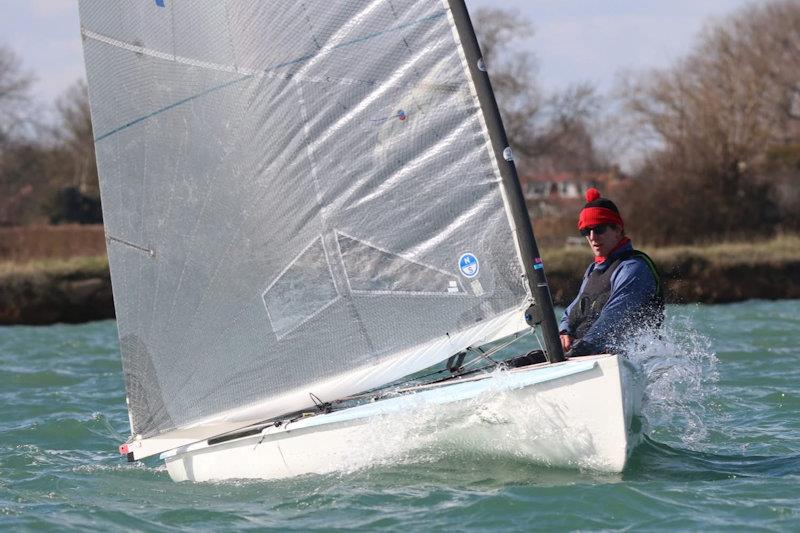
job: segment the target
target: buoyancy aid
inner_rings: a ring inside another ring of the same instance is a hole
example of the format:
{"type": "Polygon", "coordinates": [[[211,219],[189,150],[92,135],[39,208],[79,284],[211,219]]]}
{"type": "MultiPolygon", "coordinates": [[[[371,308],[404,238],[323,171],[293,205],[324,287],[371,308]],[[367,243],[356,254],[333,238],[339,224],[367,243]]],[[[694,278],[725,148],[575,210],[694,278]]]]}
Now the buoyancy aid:
{"type": "Polygon", "coordinates": [[[589,274],[584,289],[581,293],[579,301],[573,306],[568,317],[568,323],[575,339],[581,339],[598,318],[610,295],[612,275],[623,261],[633,257],[640,258],[645,261],[655,280],[656,290],[647,303],[641,309],[631,310],[631,316],[636,318],[638,323],[644,323],[658,328],[664,320],[664,299],[661,281],[657,270],[652,260],[643,252],[636,250],[630,250],[619,254],[607,268],[603,269],[594,268],[589,274]]]}

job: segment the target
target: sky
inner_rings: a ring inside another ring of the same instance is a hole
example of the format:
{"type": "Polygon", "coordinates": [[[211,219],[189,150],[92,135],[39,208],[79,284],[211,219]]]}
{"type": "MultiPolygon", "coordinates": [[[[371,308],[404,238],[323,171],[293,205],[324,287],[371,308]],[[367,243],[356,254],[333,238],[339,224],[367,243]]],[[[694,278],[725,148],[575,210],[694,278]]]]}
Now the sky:
{"type": "MultiPolygon", "coordinates": [[[[538,58],[538,80],[545,89],[554,90],[579,82],[589,82],[603,91],[610,90],[619,71],[665,67],[689,51],[698,33],[711,20],[722,17],[746,4],[749,0],[503,0],[466,0],[470,9],[500,5],[513,10],[533,23],[534,35],[524,43],[538,58]]],[[[37,99],[43,104],[49,104],[73,82],[84,76],[84,70],[79,27],[77,0],[0,0],[0,41],[12,47],[21,58],[24,67],[33,73],[37,79],[34,89],[37,99]]]]}

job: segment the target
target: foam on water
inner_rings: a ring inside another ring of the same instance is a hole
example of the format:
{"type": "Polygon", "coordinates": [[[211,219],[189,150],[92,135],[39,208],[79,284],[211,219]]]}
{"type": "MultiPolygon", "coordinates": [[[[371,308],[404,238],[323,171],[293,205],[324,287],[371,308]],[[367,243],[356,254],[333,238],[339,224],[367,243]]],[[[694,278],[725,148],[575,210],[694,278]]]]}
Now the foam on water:
{"type": "Polygon", "coordinates": [[[718,372],[717,368],[718,360],[712,348],[711,340],[696,329],[691,316],[671,316],[659,331],[644,331],[628,342],[624,349],[630,359],[643,367],[647,379],[643,407],[645,430],[651,437],[663,434],[679,435],[683,445],[692,448],[700,447],[710,434],[706,423],[708,411],[713,408],[712,399],[717,393],[718,372]]]}
{"type": "Polygon", "coordinates": [[[489,391],[469,400],[444,405],[415,401],[412,396],[406,411],[374,417],[355,430],[352,438],[354,445],[343,454],[335,455],[331,450],[320,450],[330,456],[324,472],[350,474],[365,468],[383,468],[392,466],[446,462],[451,460],[480,461],[490,458],[496,461],[507,461],[528,465],[568,465],[581,469],[603,469],[604,465],[597,455],[591,432],[576,429],[574,421],[567,423],[568,416],[563,407],[529,389],[522,393],[504,386],[509,372],[498,369],[489,377],[493,385],[489,391]]]}

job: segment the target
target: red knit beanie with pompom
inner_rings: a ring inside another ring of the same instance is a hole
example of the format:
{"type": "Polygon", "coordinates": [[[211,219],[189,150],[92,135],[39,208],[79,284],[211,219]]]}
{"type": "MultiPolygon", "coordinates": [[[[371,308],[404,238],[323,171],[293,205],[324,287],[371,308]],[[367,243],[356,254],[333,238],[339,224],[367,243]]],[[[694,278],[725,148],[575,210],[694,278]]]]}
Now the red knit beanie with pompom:
{"type": "Polygon", "coordinates": [[[583,229],[589,227],[593,227],[602,224],[613,224],[624,228],[624,224],[617,206],[610,200],[601,197],[600,191],[595,188],[589,188],[586,192],[585,198],[587,202],[579,214],[578,228],[583,229]]]}

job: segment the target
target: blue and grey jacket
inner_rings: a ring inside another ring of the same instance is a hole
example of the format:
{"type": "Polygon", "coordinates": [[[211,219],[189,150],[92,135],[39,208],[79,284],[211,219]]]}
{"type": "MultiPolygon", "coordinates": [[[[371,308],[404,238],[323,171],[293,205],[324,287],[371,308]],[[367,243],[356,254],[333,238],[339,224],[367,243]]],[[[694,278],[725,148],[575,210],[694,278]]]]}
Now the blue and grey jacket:
{"type": "Polygon", "coordinates": [[[591,264],[586,270],[578,295],[566,309],[560,324],[560,331],[576,338],[568,355],[583,355],[613,351],[638,328],[644,326],[658,326],[663,319],[664,307],[663,296],[657,271],[647,255],[634,249],[628,241],[608,257],[604,262],[591,264]]]}

